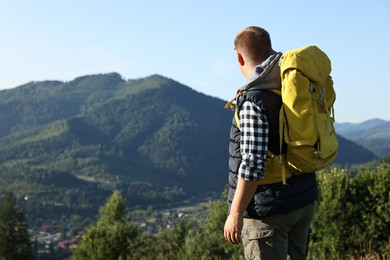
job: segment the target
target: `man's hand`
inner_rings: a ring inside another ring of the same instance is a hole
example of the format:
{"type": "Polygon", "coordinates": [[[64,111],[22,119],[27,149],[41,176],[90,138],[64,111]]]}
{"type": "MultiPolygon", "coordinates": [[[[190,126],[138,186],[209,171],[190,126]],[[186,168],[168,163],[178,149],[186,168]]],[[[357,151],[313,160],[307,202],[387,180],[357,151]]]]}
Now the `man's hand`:
{"type": "Polygon", "coordinates": [[[224,236],[227,241],[233,244],[237,244],[240,242],[241,232],[243,225],[243,219],[242,215],[233,216],[232,214],[229,214],[225,223],[224,230],[224,236]]]}
{"type": "Polygon", "coordinates": [[[247,181],[239,178],[237,184],[236,191],[232,203],[231,207],[230,212],[225,223],[224,230],[224,235],[225,239],[231,243],[236,244],[240,242],[241,238],[241,232],[243,225],[243,214],[246,208],[253,196],[256,190],[258,184],[257,181],[247,181]]]}

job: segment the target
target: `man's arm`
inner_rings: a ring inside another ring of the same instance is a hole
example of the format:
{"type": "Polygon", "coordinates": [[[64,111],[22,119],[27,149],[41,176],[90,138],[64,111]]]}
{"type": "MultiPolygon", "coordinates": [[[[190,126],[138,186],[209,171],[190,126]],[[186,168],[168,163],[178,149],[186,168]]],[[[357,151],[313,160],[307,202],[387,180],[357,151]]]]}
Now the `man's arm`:
{"type": "Polygon", "coordinates": [[[231,208],[230,213],[225,223],[224,230],[224,235],[225,239],[231,243],[236,244],[240,242],[241,231],[243,224],[243,214],[247,206],[251,200],[255,192],[258,185],[258,181],[247,181],[243,179],[238,179],[236,191],[233,199],[231,208]]]}
{"type": "Polygon", "coordinates": [[[243,224],[243,214],[254,195],[259,181],[263,176],[268,146],[268,121],[262,110],[255,104],[247,101],[243,105],[240,111],[240,122],[241,134],[240,147],[242,158],[238,174],[238,180],[236,189],[228,217],[225,223],[224,232],[224,236],[226,240],[234,244],[239,243],[243,224]]]}

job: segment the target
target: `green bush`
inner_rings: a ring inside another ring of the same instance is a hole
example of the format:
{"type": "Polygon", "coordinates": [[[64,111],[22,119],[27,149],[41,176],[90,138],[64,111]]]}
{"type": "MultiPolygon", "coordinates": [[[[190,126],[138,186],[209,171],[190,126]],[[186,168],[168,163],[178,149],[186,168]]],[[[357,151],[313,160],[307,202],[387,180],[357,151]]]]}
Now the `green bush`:
{"type": "Polygon", "coordinates": [[[390,249],[389,244],[390,224],[390,204],[389,200],[390,186],[390,169],[388,164],[383,164],[372,170],[363,170],[358,172],[355,176],[350,177],[347,170],[335,168],[318,174],[318,178],[320,193],[320,197],[316,207],[316,211],[312,226],[312,231],[310,247],[310,258],[319,259],[325,258],[342,259],[350,257],[362,257],[375,256],[378,258],[389,257],[390,249]]]}

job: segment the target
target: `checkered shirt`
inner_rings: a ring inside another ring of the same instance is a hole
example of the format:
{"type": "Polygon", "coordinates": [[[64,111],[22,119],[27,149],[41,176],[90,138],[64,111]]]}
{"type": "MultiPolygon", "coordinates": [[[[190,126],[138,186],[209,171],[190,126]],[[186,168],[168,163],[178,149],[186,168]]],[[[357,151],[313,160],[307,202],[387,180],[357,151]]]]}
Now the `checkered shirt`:
{"type": "Polygon", "coordinates": [[[264,174],[265,163],[267,158],[269,131],[268,121],[265,114],[265,111],[251,101],[245,101],[239,112],[241,133],[240,144],[240,150],[242,157],[242,161],[239,168],[238,177],[250,181],[255,181],[261,179],[264,174]]]}

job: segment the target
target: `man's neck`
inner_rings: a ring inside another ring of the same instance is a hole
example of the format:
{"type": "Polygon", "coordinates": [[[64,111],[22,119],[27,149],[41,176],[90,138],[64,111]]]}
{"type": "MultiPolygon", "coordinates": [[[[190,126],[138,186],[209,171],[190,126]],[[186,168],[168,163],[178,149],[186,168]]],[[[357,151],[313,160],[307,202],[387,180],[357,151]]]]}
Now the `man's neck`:
{"type": "Polygon", "coordinates": [[[241,71],[242,71],[243,74],[247,79],[249,76],[255,68],[258,65],[250,64],[245,64],[247,65],[243,67],[241,71]]]}

